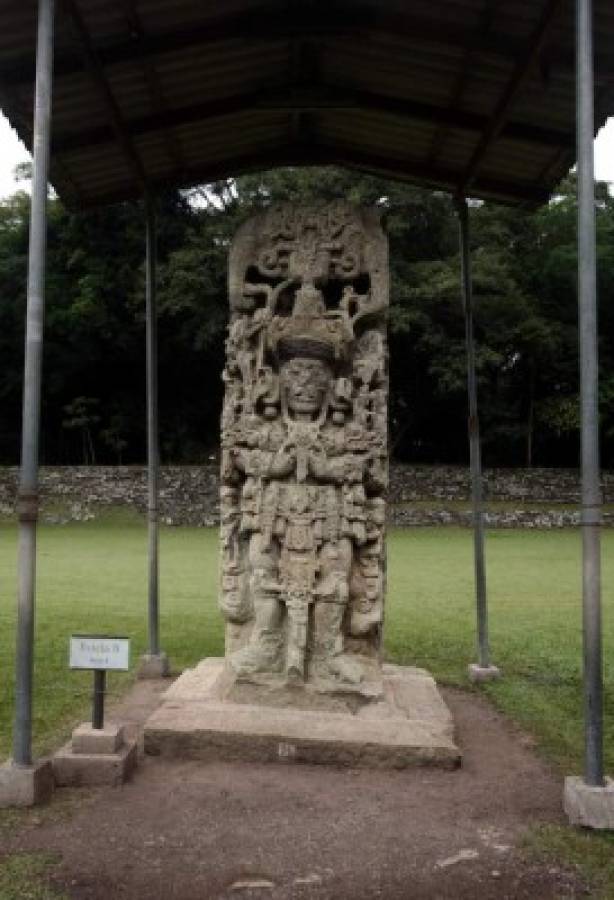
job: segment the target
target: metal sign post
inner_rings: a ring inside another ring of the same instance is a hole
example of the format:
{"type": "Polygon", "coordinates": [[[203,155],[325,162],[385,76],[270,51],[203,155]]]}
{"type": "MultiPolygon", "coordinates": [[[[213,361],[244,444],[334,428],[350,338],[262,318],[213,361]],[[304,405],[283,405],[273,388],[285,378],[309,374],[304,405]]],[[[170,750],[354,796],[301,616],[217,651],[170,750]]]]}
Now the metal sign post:
{"type": "Polygon", "coordinates": [[[94,676],[92,715],[92,728],[98,730],[104,730],[104,711],[106,684],[106,670],[125,671],[129,670],[130,639],[124,637],[101,635],[91,635],[77,634],[70,637],[69,665],[72,670],[93,670],[94,676]]]}
{"type": "Polygon", "coordinates": [[[101,785],[115,786],[123,783],[137,765],[137,742],[126,737],[124,725],[112,722],[105,725],[105,695],[107,670],[124,671],[129,670],[130,642],[128,638],[108,635],[76,634],[70,637],[69,648],[69,668],[79,670],[93,670],[93,685],[91,722],[84,722],[73,730],[71,741],[54,754],[52,762],[55,782],[58,786],[101,785]]]}
{"type": "Polygon", "coordinates": [[[106,685],[106,670],[101,670],[95,669],[94,674],[93,707],[92,710],[92,727],[99,730],[104,729],[104,704],[106,685]]]}

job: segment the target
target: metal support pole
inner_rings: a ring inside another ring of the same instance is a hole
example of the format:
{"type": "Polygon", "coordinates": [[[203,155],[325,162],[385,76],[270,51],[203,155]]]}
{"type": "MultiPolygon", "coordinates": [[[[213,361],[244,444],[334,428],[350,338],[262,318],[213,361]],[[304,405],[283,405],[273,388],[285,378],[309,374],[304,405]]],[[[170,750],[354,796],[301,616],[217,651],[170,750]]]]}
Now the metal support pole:
{"type": "Polygon", "coordinates": [[[33,166],[28,268],[26,328],[23,397],[21,463],[18,502],[19,529],[15,717],[13,748],[14,764],[29,767],[32,763],[32,703],[36,560],[36,535],[38,512],[38,483],[40,408],[45,288],[46,216],[51,117],[54,0],[39,0],[33,138],[33,166]]]}
{"type": "Polygon", "coordinates": [[[149,656],[156,657],[160,655],[159,629],[159,548],[158,515],[159,472],[158,385],[156,283],[156,224],[155,205],[152,197],[146,196],[146,343],[147,365],[147,439],[148,461],[148,624],[149,656]]]}
{"type": "Polygon", "coordinates": [[[94,683],[93,696],[92,719],[92,728],[99,730],[104,729],[104,708],[106,684],[106,670],[94,670],[94,683]]]}
{"type": "Polygon", "coordinates": [[[584,694],[585,704],[585,782],[592,787],[604,785],[603,760],[603,731],[600,550],[601,498],[599,460],[597,301],[596,282],[596,239],[593,141],[594,133],[593,14],[591,0],[577,0],[577,147],[578,211],[578,281],[580,364],[582,511],[583,585],[584,694]]]}
{"type": "Polygon", "coordinates": [[[461,282],[466,344],[468,404],[468,426],[470,457],[473,524],[477,627],[478,667],[472,667],[476,672],[489,673],[490,677],[496,676],[499,671],[490,665],[487,600],[485,565],[481,454],[477,394],[473,324],[471,259],[470,250],[469,213],[466,198],[457,198],[461,260],[461,282]]]}

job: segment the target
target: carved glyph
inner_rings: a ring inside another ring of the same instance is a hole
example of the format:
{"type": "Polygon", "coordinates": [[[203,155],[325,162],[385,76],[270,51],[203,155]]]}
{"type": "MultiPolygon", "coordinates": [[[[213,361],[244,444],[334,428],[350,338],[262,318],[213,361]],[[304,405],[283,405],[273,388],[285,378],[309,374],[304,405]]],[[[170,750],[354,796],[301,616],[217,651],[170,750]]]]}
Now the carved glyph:
{"type": "Polygon", "coordinates": [[[226,657],[238,678],[249,680],[276,679],[298,683],[359,685],[378,662],[383,614],[385,563],[385,494],[387,478],[387,344],[388,273],[387,244],[376,212],[341,203],[319,208],[275,208],[251,219],[238,231],[230,251],[229,276],[231,314],[226,347],[225,396],[222,418],[222,476],[221,499],[222,563],[220,606],[226,620],[226,657]]]}

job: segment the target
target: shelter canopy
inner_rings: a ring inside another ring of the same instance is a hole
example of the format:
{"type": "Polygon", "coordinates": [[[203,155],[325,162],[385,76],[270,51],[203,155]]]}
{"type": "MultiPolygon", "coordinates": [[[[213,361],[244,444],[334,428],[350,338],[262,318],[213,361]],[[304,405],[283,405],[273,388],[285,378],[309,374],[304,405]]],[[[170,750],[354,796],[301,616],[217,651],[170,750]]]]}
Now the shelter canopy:
{"type": "MultiPolygon", "coordinates": [[[[531,205],[544,201],[575,160],[574,2],[567,0],[298,0],[284,2],[165,0],[57,0],[54,73],[51,180],[57,192],[70,206],[92,206],[136,197],[159,186],[184,186],[280,165],[337,164],[478,197],[531,205]]],[[[35,0],[2,0],[0,39],[0,105],[27,146],[31,147],[37,6],[35,0]]],[[[596,82],[595,93],[597,126],[614,112],[614,6],[611,0],[595,0],[596,82]]]]}

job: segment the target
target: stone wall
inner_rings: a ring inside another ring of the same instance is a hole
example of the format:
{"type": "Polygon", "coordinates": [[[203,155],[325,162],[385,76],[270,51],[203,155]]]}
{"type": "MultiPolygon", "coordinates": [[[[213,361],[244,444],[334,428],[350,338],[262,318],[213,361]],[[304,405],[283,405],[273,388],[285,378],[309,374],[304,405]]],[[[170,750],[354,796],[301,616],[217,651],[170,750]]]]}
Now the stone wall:
{"type": "MultiPolygon", "coordinates": [[[[129,507],[144,515],[147,508],[147,471],[145,467],[82,466],[78,467],[43,467],[41,471],[41,495],[44,521],[61,522],[92,519],[107,507],[129,507]]],[[[219,488],[218,465],[200,466],[165,466],[161,468],[159,505],[161,520],[169,524],[214,525],[218,522],[218,494],[219,488]]],[[[13,468],[0,468],[0,514],[6,515],[14,505],[17,482],[17,470],[13,468]]]]}
{"type": "MultiPolygon", "coordinates": [[[[484,480],[488,524],[501,527],[559,527],[576,524],[579,489],[578,471],[562,469],[486,469],[484,480]]],[[[41,470],[41,486],[43,502],[43,519],[49,523],[92,519],[107,507],[128,507],[143,515],[147,509],[146,467],[48,467],[41,470]]],[[[393,464],[390,469],[389,509],[391,525],[471,524],[470,483],[468,469],[451,466],[412,466],[393,464]]],[[[169,524],[216,525],[218,520],[218,468],[216,462],[201,466],[165,466],[161,468],[160,491],[160,513],[162,521],[169,524]]],[[[14,508],[18,471],[14,468],[0,468],[0,516],[10,516],[14,508]]],[[[614,471],[602,474],[605,504],[614,504],[614,471]]],[[[614,513],[606,509],[603,523],[614,525],[614,513]]]]}
{"type": "MultiPolygon", "coordinates": [[[[578,473],[571,469],[489,469],[484,474],[487,524],[500,527],[550,528],[576,524],[580,491],[578,473]]],[[[139,466],[78,466],[72,467],[42,468],[41,473],[43,519],[48,522],[64,522],[94,518],[106,507],[127,507],[143,515],[147,507],[147,469],[139,466]]],[[[390,522],[394,525],[471,525],[469,471],[459,466],[410,466],[394,464],[390,468],[390,522]]],[[[218,520],[218,471],[217,462],[201,466],[163,466],[160,475],[160,514],[163,522],[170,525],[216,525],[218,520]]],[[[17,488],[17,468],[0,468],[0,516],[12,516],[17,488]]],[[[614,472],[603,472],[604,502],[614,505],[614,472]]],[[[603,520],[606,525],[614,525],[614,513],[606,509],[603,520]]]]}
{"type": "MultiPolygon", "coordinates": [[[[532,469],[486,469],[484,475],[485,518],[488,525],[502,527],[545,528],[573,526],[579,523],[580,482],[578,471],[573,469],[536,468],[532,469]]],[[[470,505],[470,476],[467,468],[455,466],[411,466],[395,465],[390,470],[391,522],[398,525],[423,525],[448,524],[470,526],[472,519],[470,505]]],[[[614,504],[614,472],[602,472],[604,505],[614,504]]],[[[603,514],[604,525],[614,525],[614,512],[605,508],[603,514]]]]}

